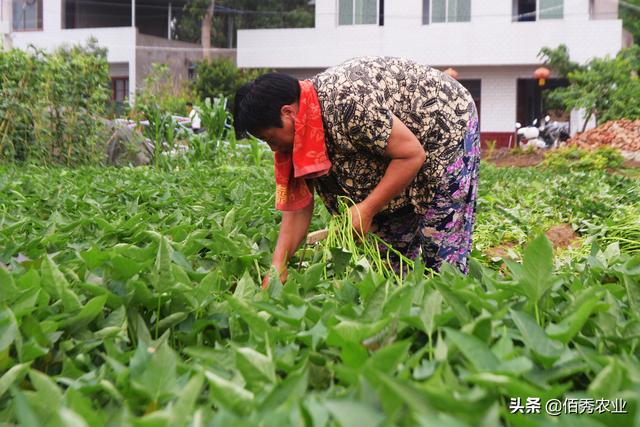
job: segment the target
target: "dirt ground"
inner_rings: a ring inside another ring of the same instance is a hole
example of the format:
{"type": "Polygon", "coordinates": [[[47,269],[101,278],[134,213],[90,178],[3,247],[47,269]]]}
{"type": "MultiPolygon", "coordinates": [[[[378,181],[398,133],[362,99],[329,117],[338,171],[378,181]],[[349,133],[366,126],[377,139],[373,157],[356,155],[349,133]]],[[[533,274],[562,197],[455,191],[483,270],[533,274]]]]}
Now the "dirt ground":
{"type": "MultiPolygon", "coordinates": [[[[561,249],[565,249],[577,243],[580,237],[573,229],[570,224],[557,224],[544,233],[553,246],[554,250],[561,249]]],[[[509,250],[515,248],[516,244],[512,242],[507,242],[498,246],[492,247],[485,250],[485,254],[490,258],[512,258],[509,254],[509,250]]]]}
{"type": "Polygon", "coordinates": [[[638,160],[627,160],[623,163],[623,167],[629,169],[631,169],[640,168],[640,161],[638,160]]]}
{"type": "Polygon", "coordinates": [[[544,159],[544,153],[542,150],[529,153],[523,153],[513,154],[508,148],[498,148],[489,153],[487,150],[483,151],[482,156],[483,159],[499,167],[531,167],[540,164],[544,159]]]}
{"type": "Polygon", "coordinates": [[[555,249],[563,249],[571,246],[575,241],[579,239],[578,235],[569,224],[560,224],[554,226],[548,230],[545,234],[552,244],[555,249]]]}
{"type": "MultiPolygon", "coordinates": [[[[482,159],[498,167],[530,167],[538,165],[544,161],[544,155],[545,151],[541,150],[528,153],[513,153],[513,151],[506,148],[499,148],[492,151],[486,150],[482,150],[482,159]]],[[[627,169],[640,169],[640,159],[635,158],[631,159],[627,158],[623,163],[622,168],[627,169]]],[[[636,176],[636,174],[631,175],[636,176]]]]}
{"type": "Polygon", "coordinates": [[[509,242],[495,247],[488,248],[485,252],[488,257],[493,258],[510,258],[508,251],[516,246],[516,243],[509,242]]]}

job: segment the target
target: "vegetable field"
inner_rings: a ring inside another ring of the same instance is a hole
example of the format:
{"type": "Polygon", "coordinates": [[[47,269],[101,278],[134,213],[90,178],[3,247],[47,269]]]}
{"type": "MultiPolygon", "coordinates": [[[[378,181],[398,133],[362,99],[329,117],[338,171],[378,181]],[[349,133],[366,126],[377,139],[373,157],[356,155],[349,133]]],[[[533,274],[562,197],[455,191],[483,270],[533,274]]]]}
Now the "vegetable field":
{"type": "MultiPolygon", "coordinates": [[[[439,275],[428,274],[418,262],[402,279],[382,274],[371,259],[340,245],[340,238],[301,250],[291,263],[289,278],[284,286],[273,280],[267,292],[258,287],[268,268],[277,233],[272,165],[250,152],[221,162],[195,163],[177,168],[50,168],[0,165],[0,424],[32,426],[519,426],[640,426],[640,184],[638,179],[604,171],[562,171],[539,168],[499,169],[483,163],[471,273],[466,277],[446,267],[439,275]],[[578,232],[569,247],[553,246],[543,233],[561,223],[578,232]],[[574,414],[549,415],[545,404],[552,399],[577,406],[574,414]]],[[[312,228],[324,228],[330,219],[318,202],[312,228]]]]}

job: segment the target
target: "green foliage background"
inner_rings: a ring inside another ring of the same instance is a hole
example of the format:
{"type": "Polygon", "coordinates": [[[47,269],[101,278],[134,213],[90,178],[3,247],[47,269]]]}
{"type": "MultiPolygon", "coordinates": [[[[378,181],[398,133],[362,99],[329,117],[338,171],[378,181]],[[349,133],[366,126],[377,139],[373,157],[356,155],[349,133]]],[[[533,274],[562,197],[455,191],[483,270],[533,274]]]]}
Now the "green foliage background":
{"type": "Polygon", "coordinates": [[[105,109],[110,96],[108,66],[105,52],[90,41],[86,46],[76,46],[60,49],[53,53],[47,53],[43,51],[25,52],[16,49],[0,52],[0,159],[37,162],[43,164],[56,164],[73,165],[91,163],[101,160],[104,156],[104,146],[100,144],[107,141],[100,134],[105,109]]]}
{"type": "Polygon", "coordinates": [[[582,66],[570,60],[569,52],[564,44],[555,49],[546,48],[542,49],[540,55],[546,63],[561,75],[567,77],[569,81],[569,87],[555,89],[547,95],[550,100],[561,103],[568,109],[583,108],[588,112],[596,113],[599,123],[624,118],[633,119],[640,118],[640,103],[636,100],[640,99],[640,46],[635,45],[629,48],[621,50],[615,57],[594,58],[582,66]]]}

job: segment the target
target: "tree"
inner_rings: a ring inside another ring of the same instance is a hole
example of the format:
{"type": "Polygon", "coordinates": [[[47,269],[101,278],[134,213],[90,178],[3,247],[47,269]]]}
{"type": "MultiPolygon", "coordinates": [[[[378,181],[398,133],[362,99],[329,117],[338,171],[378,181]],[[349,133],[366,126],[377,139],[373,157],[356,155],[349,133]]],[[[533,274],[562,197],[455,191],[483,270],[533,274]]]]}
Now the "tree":
{"type": "Polygon", "coordinates": [[[203,51],[203,56],[206,60],[210,60],[211,56],[211,34],[212,24],[214,13],[215,0],[208,0],[209,3],[206,8],[202,18],[201,27],[201,40],[203,51]]]}
{"type": "MultiPolygon", "coordinates": [[[[234,29],[273,28],[289,28],[314,27],[314,10],[307,0],[217,0],[215,6],[210,37],[212,46],[227,47],[229,44],[226,20],[233,20],[234,29]]],[[[209,4],[208,0],[189,0],[178,17],[176,32],[178,40],[193,42],[200,42],[202,38],[201,26],[204,15],[209,4]]]]}
{"type": "Polygon", "coordinates": [[[587,122],[593,113],[597,115],[599,121],[603,122],[623,118],[635,119],[640,117],[640,103],[636,100],[640,99],[640,80],[638,76],[640,69],[640,46],[635,46],[621,50],[614,58],[594,58],[582,66],[571,61],[566,46],[562,45],[555,49],[544,48],[539,54],[545,59],[545,63],[562,75],[566,76],[570,82],[568,87],[555,89],[550,94],[550,98],[559,101],[568,109],[583,108],[588,111],[587,122]]]}
{"type": "Polygon", "coordinates": [[[256,78],[263,73],[270,70],[256,69],[238,69],[230,59],[220,58],[210,61],[203,61],[198,64],[196,70],[196,79],[193,86],[194,92],[200,99],[220,97],[232,98],[235,94],[236,90],[242,85],[256,78]]]}
{"type": "Polygon", "coordinates": [[[635,44],[640,44],[640,0],[621,0],[619,3],[619,15],[623,22],[623,27],[630,32],[633,36],[635,44]]]}

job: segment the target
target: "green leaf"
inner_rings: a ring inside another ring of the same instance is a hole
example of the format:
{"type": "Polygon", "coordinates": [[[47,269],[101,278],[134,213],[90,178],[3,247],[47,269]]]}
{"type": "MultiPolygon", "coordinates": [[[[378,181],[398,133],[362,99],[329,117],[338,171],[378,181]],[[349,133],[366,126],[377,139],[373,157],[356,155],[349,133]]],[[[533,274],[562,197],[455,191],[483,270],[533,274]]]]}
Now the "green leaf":
{"type": "Polygon", "coordinates": [[[328,249],[330,250],[334,273],[335,276],[341,276],[345,272],[346,268],[351,260],[353,254],[340,248],[332,247],[328,249]]]}
{"type": "Polygon", "coordinates": [[[0,399],[11,386],[15,382],[20,380],[29,369],[30,363],[24,363],[22,364],[18,364],[13,366],[0,377],[0,399]]]}
{"type": "Polygon", "coordinates": [[[390,317],[373,322],[364,323],[352,320],[342,320],[337,324],[331,327],[328,339],[329,343],[335,343],[335,339],[332,337],[337,337],[342,341],[361,344],[366,339],[375,335],[380,332],[391,322],[390,317]]]}
{"type": "Polygon", "coordinates": [[[171,270],[171,257],[172,247],[168,240],[165,236],[160,236],[156,258],[151,281],[157,291],[161,293],[167,292],[174,286],[175,282],[171,270]]]}
{"type": "Polygon", "coordinates": [[[449,287],[441,283],[437,280],[434,280],[433,283],[435,287],[442,296],[446,302],[450,305],[453,310],[455,314],[463,325],[471,322],[472,318],[470,313],[466,306],[454,293],[449,287]]]}
{"type": "Polygon", "coordinates": [[[52,410],[58,410],[62,404],[63,400],[63,396],[61,391],[59,388],[51,378],[37,370],[31,369],[29,375],[31,382],[42,399],[47,402],[47,406],[52,410]]]}
{"type": "Polygon", "coordinates": [[[33,427],[42,427],[45,425],[41,421],[38,416],[25,397],[23,393],[19,392],[17,389],[13,388],[12,391],[15,401],[16,415],[19,425],[33,427]]]}
{"type": "Polygon", "coordinates": [[[521,380],[506,375],[484,372],[470,375],[466,377],[466,380],[472,383],[481,385],[490,389],[499,388],[506,395],[514,397],[519,397],[523,399],[534,396],[544,398],[542,397],[550,398],[555,397],[562,392],[559,388],[555,388],[548,392],[542,390],[521,380]]]}
{"type": "Polygon", "coordinates": [[[309,415],[312,427],[325,427],[329,419],[330,414],[328,410],[320,400],[317,395],[306,395],[303,404],[304,408],[309,415]]]}
{"type": "Polygon", "coordinates": [[[245,271],[243,275],[236,285],[236,288],[233,294],[235,298],[242,300],[248,300],[256,294],[258,288],[250,275],[249,271],[245,271]]]}
{"type": "MultiPolygon", "coordinates": [[[[56,417],[60,427],[89,427],[88,423],[78,414],[73,411],[69,409],[64,407],[60,407],[56,416],[56,417]]],[[[53,425],[56,426],[57,422],[53,425]]]]}
{"type": "Polygon", "coordinates": [[[85,327],[99,315],[100,315],[108,297],[107,295],[102,295],[94,298],[87,302],[87,304],[81,309],[79,313],[64,322],[63,326],[69,329],[73,333],[85,327]]]}
{"type": "Polygon", "coordinates": [[[382,348],[373,353],[373,354],[367,361],[367,365],[387,374],[392,375],[398,368],[400,364],[408,355],[411,345],[411,341],[400,341],[382,348]]]}
{"type": "Polygon", "coordinates": [[[124,257],[119,255],[112,256],[111,262],[114,271],[117,273],[116,278],[125,280],[128,279],[136,274],[141,271],[142,267],[140,264],[133,260],[124,257]]]}
{"type": "MultiPolygon", "coordinates": [[[[627,275],[623,275],[623,281],[628,297],[629,301],[629,305],[634,313],[640,313],[640,286],[638,283],[638,281],[633,279],[627,275]]],[[[636,257],[640,259],[640,256],[636,257]]]]}
{"type": "Polygon", "coordinates": [[[185,425],[192,415],[194,410],[194,407],[202,389],[204,381],[204,378],[200,373],[191,378],[184,388],[182,388],[178,399],[171,410],[171,415],[169,421],[169,426],[180,426],[185,425]]]}
{"type": "Polygon", "coordinates": [[[98,267],[103,263],[109,259],[109,254],[101,250],[96,246],[92,246],[89,250],[80,252],[80,256],[85,262],[88,268],[92,270],[98,267]]]}
{"type": "Polygon", "coordinates": [[[246,390],[238,385],[227,380],[209,371],[205,371],[205,376],[209,383],[211,399],[220,406],[238,415],[242,415],[247,414],[252,411],[254,404],[254,394],[246,390]]]}
{"type": "Polygon", "coordinates": [[[477,371],[495,371],[499,368],[500,362],[498,358],[493,353],[486,343],[474,336],[463,333],[447,327],[445,329],[447,336],[460,350],[477,371]]]}
{"type": "Polygon", "coordinates": [[[541,362],[545,367],[549,367],[562,355],[564,348],[560,342],[550,339],[535,321],[535,320],[525,313],[520,311],[510,310],[512,317],[522,336],[524,343],[531,351],[535,358],[541,362]]]}
{"type": "Polygon", "coordinates": [[[435,318],[439,313],[440,315],[443,298],[442,293],[431,290],[425,293],[420,313],[420,317],[425,333],[432,335],[435,330],[436,325],[435,318]]]}
{"type": "Polygon", "coordinates": [[[163,318],[159,321],[158,326],[159,330],[163,331],[176,325],[188,318],[188,313],[182,312],[175,312],[163,318]]]}
{"type": "Polygon", "coordinates": [[[361,426],[374,427],[380,425],[385,419],[383,414],[379,412],[376,408],[354,400],[328,400],[323,403],[328,410],[341,427],[361,426]]]}
{"type": "Polygon", "coordinates": [[[239,316],[242,320],[248,324],[252,332],[261,337],[263,337],[270,329],[268,322],[257,313],[248,303],[243,300],[240,300],[232,296],[228,296],[227,300],[232,308],[239,316]]]}
{"type": "Polygon", "coordinates": [[[160,410],[158,411],[152,412],[140,418],[133,419],[131,425],[134,427],[173,427],[169,424],[170,414],[167,410],[160,410]]]}
{"type": "Polygon", "coordinates": [[[611,358],[610,363],[604,367],[604,369],[600,371],[588,387],[588,390],[595,399],[602,398],[602,396],[616,396],[620,393],[623,380],[623,369],[615,358],[611,358]]]}
{"type": "Polygon", "coordinates": [[[265,382],[275,383],[276,379],[275,370],[275,366],[272,359],[248,347],[236,348],[236,366],[248,384],[253,384],[265,382]]]}
{"type": "Polygon", "coordinates": [[[377,287],[369,297],[366,302],[364,311],[361,317],[361,320],[366,321],[374,321],[379,320],[383,313],[383,309],[387,300],[388,296],[388,286],[384,284],[377,287]]]}
{"type": "Polygon", "coordinates": [[[518,288],[525,296],[529,297],[532,303],[537,304],[543,296],[553,284],[553,252],[551,244],[545,235],[541,235],[528,244],[523,253],[523,264],[520,266],[511,261],[505,261],[518,282],[518,288]]]}
{"type": "Polygon", "coordinates": [[[306,331],[302,331],[296,335],[301,338],[311,337],[311,347],[314,352],[317,348],[318,344],[325,341],[328,335],[328,330],[320,319],[312,328],[306,331]]]}
{"type": "Polygon", "coordinates": [[[12,276],[10,272],[0,265],[0,303],[5,302],[10,302],[14,300],[18,294],[18,291],[16,287],[12,276]]]}
{"type": "Polygon", "coordinates": [[[603,294],[599,288],[592,287],[584,290],[581,294],[576,297],[576,304],[572,304],[568,311],[568,315],[557,324],[551,323],[547,326],[546,331],[547,335],[564,343],[568,343],[572,339],[578,334],[600,301],[603,294]]]}
{"type": "Polygon", "coordinates": [[[530,359],[526,357],[522,356],[501,362],[498,371],[508,373],[519,376],[523,375],[531,371],[534,366],[530,359]]]}
{"type": "Polygon", "coordinates": [[[365,377],[372,383],[382,388],[379,394],[380,401],[384,402],[387,398],[399,401],[418,414],[434,414],[435,412],[424,393],[408,381],[397,379],[382,372],[374,369],[365,369],[365,377]]]}
{"type": "Polygon", "coordinates": [[[64,307],[67,312],[72,312],[81,309],[81,302],[77,295],[71,290],[67,280],[53,260],[47,255],[42,262],[41,271],[42,274],[41,283],[44,289],[51,295],[62,300],[64,307]]]}
{"type": "Polygon", "coordinates": [[[146,352],[147,362],[143,362],[140,367],[131,367],[131,382],[134,387],[142,392],[153,401],[157,402],[162,398],[166,396],[171,396],[176,391],[177,381],[177,376],[176,372],[177,364],[177,357],[174,351],[170,348],[166,342],[162,342],[158,347],[150,346],[145,349],[139,347],[138,351],[142,352],[146,352]]]}
{"type": "Polygon", "coordinates": [[[5,307],[0,309],[0,352],[4,352],[11,345],[18,335],[18,327],[16,319],[11,309],[5,307]]]}
{"type": "Polygon", "coordinates": [[[102,412],[95,409],[93,405],[90,396],[86,396],[79,390],[72,388],[67,388],[65,392],[65,402],[68,408],[81,416],[90,427],[98,426],[102,427],[107,425],[105,414],[102,412]]]}
{"type": "Polygon", "coordinates": [[[304,396],[307,390],[308,382],[308,370],[305,368],[302,370],[289,374],[285,380],[276,386],[273,390],[262,403],[259,410],[267,412],[272,411],[290,401],[297,400],[304,396]]]}

